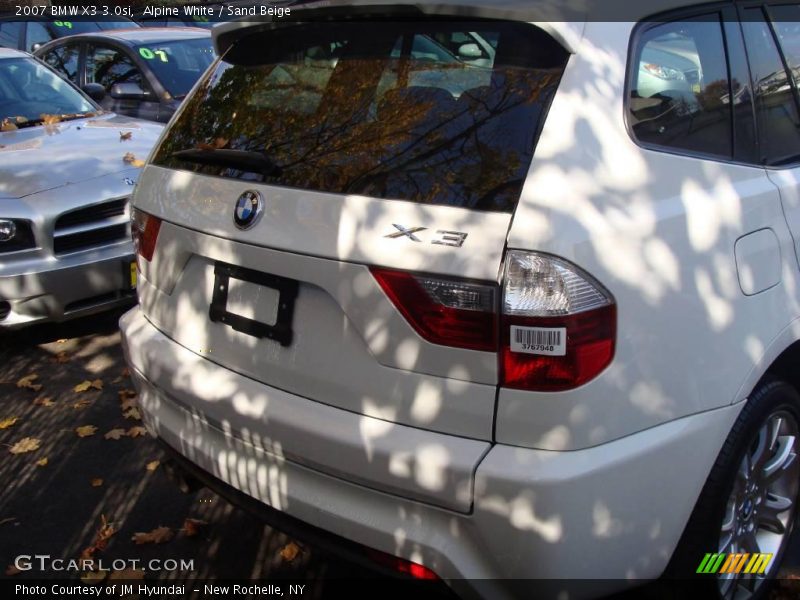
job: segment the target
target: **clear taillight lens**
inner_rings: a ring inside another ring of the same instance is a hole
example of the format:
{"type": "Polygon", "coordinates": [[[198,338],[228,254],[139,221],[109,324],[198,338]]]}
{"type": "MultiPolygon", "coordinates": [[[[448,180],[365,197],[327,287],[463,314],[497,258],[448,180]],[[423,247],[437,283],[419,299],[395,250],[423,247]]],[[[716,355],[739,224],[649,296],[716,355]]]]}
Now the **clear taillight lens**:
{"type": "Polygon", "coordinates": [[[137,258],[137,264],[140,257],[148,262],[152,261],[162,220],[137,209],[131,209],[131,229],[134,246],[137,258]]]}
{"type": "Polygon", "coordinates": [[[598,282],[570,263],[549,255],[511,250],[506,257],[500,337],[500,354],[501,386],[510,388],[538,391],[563,391],[585,384],[605,369],[613,358],[616,338],[616,308],[613,298],[598,282]]]}

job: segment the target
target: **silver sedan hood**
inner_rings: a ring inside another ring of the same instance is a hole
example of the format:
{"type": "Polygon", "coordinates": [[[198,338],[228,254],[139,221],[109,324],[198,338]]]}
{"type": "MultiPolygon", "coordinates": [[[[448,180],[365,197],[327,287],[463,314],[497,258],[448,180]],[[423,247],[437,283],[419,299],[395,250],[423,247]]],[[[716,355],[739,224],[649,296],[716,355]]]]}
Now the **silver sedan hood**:
{"type": "Polygon", "coordinates": [[[67,121],[53,125],[34,126],[0,133],[0,200],[22,198],[37,193],[127,170],[145,160],[161,132],[163,125],[112,114],[104,114],[96,117],[67,121]]]}

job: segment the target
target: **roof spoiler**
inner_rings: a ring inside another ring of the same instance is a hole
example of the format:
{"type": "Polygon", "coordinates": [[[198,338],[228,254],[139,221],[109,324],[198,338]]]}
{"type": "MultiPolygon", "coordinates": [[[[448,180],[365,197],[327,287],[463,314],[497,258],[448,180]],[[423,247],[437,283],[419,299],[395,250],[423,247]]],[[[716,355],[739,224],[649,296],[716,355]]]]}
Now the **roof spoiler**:
{"type": "Polygon", "coordinates": [[[574,11],[568,15],[558,0],[546,0],[539,2],[520,0],[505,2],[500,5],[487,3],[471,3],[467,0],[438,3],[386,3],[379,0],[320,0],[290,5],[291,14],[280,18],[268,17],[259,18],[244,17],[215,26],[212,31],[215,50],[220,57],[238,40],[251,34],[291,26],[310,21],[342,21],[375,17],[388,17],[406,20],[429,16],[445,16],[464,19],[497,19],[532,23],[548,33],[569,52],[574,54],[582,36],[585,17],[584,11],[574,11]]]}

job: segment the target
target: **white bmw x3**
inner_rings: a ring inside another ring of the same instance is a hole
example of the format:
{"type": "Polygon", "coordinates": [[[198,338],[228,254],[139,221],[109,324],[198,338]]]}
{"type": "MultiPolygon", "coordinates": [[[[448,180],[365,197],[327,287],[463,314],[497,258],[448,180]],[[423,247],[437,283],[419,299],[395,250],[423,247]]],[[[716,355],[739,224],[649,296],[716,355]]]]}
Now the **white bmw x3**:
{"type": "Polygon", "coordinates": [[[395,568],[493,598],[530,594],[547,578],[556,592],[578,579],[595,581],[570,596],[606,593],[664,575],[693,576],[709,592],[729,599],[762,595],[779,569],[795,521],[799,481],[800,395],[800,121],[795,73],[800,64],[800,5],[694,4],[677,0],[630,8],[627,22],[540,2],[443,1],[432,4],[376,1],[311,3],[274,22],[224,24],[213,31],[219,58],[180,109],[143,172],[133,200],[141,303],[120,321],[147,425],[196,473],[299,521],[392,557],[395,568]]]}

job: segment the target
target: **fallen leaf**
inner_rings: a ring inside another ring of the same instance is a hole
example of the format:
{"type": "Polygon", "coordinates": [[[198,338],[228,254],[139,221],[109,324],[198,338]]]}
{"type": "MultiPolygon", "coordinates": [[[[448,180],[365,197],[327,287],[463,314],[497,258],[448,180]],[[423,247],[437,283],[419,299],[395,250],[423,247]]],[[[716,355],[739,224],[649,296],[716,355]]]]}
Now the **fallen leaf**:
{"type": "Polygon", "coordinates": [[[40,117],[44,125],[53,125],[62,121],[61,116],[52,114],[41,114],[40,117]]]}
{"type": "Polygon", "coordinates": [[[41,384],[35,384],[32,382],[38,379],[38,374],[30,374],[20,379],[16,384],[17,387],[21,389],[29,389],[35,391],[41,390],[42,386],[41,384]]]}
{"type": "Polygon", "coordinates": [[[159,460],[155,460],[148,463],[147,462],[146,469],[147,471],[152,472],[156,470],[159,466],[160,465],[160,461],[159,460]]]}
{"type": "Polygon", "coordinates": [[[127,435],[125,430],[120,428],[115,428],[106,433],[103,437],[107,440],[118,440],[127,435]]]}
{"type": "Polygon", "coordinates": [[[123,379],[131,377],[130,376],[130,372],[128,368],[129,367],[125,367],[121,372],[120,376],[115,379],[112,383],[116,384],[121,383],[123,379]]]}
{"type": "Polygon", "coordinates": [[[16,386],[19,388],[26,388],[30,386],[32,382],[38,379],[38,374],[30,374],[17,381],[16,386]]]}
{"type": "Polygon", "coordinates": [[[123,412],[123,415],[129,411],[134,410],[136,414],[132,414],[130,418],[134,418],[139,419],[141,415],[140,415],[137,402],[135,398],[128,398],[122,402],[120,407],[123,412]]]}
{"type": "Polygon", "coordinates": [[[92,403],[88,400],[83,399],[85,400],[80,400],[75,402],[72,404],[72,408],[77,410],[82,409],[91,404],[92,403]]]}
{"type": "Polygon", "coordinates": [[[15,119],[16,123],[19,124],[24,124],[28,122],[28,120],[26,117],[22,116],[16,116],[15,119]]]}
{"type": "Polygon", "coordinates": [[[124,132],[120,131],[120,141],[126,141],[131,139],[132,137],[132,131],[124,132]]]}
{"type": "Polygon", "coordinates": [[[34,405],[47,407],[52,406],[55,404],[51,397],[41,397],[43,398],[38,398],[34,400],[34,405]]]}
{"type": "Polygon", "coordinates": [[[49,461],[47,457],[44,457],[36,462],[37,466],[42,467],[46,466],[47,465],[49,461]]]}
{"type": "Polygon", "coordinates": [[[77,393],[87,392],[89,389],[102,390],[103,388],[103,383],[101,379],[96,379],[92,381],[86,380],[74,386],[73,391],[77,393]]]}
{"type": "Polygon", "coordinates": [[[116,529],[107,521],[104,515],[101,515],[101,527],[96,535],[96,541],[103,545],[99,548],[103,550],[108,540],[116,533],[116,529]]]}
{"type": "Polygon", "coordinates": [[[295,542],[290,542],[280,550],[280,555],[283,560],[287,562],[291,562],[295,560],[301,550],[299,546],[295,542]]]}
{"type": "Polygon", "coordinates": [[[58,344],[63,344],[68,342],[68,339],[60,339],[55,342],[58,344]]]}
{"type": "Polygon", "coordinates": [[[14,444],[10,449],[10,453],[15,454],[19,454],[28,453],[37,450],[40,446],[41,440],[37,438],[26,437],[14,444]]]}
{"type": "Polygon", "coordinates": [[[98,585],[105,579],[107,575],[107,571],[83,571],[80,576],[80,580],[84,583],[92,585],[98,585]]]}
{"type": "Polygon", "coordinates": [[[124,580],[128,581],[133,580],[140,580],[144,579],[145,574],[145,570],[140,570],[129,568],[130,569],[112,571],[108,578],[109,581],[124,580]]]}
{"type": "Polygon", "coordinates": [[[87,380],[73,387],[73,391],[77,393],[81,393],[86,391],[89,390],[92,386],[92,382],[87,380]]]}
{"type": "Polygon", "coordinates": [[[19,128],[7,119],[3,119],[0,123],[0,132],[6,132],[16,130],[19,128]]]}
{"type": "Polygon", "coordinates": [[[126,435],[129,437],[134,438],[147,435],[147,428],[140,426],[134,426],[128,430],[126,435]]]}
{"type": "Polygon", "coordinates": [[[9,428],[15,424],[19,419],[18,417],[10,417],[0,421],[0,430],[8,429],[9,428]]]}
{"type": "Polygon", "coordinates": [[[96,533],[90,546],[84,549],[81,553],[80,558],[83,560],[87,560],[92,559],[94,555],[97,551],[101,551],[105,549],[109,540],[117,531],[106,519],[105,515],[101,515],[101,525],[96,533]]]}
{"type": "Polygon", "coordinates": [[[130,389],[126,388],[118,391],[118,396],[121,401],[131,398],[137,397],[137,391],[130,389]]]}
{"type": "Polygon", "coordinates": [[[90,425],[84,425],[86,426],[77,427],[75,430],[76,434],[81,438],[92,436],[96,433],[97,427],[90,425]]]}
{"type": "Polygon", "coordinates": [[[69,363],[70,359],[69,355],[66,351],[62,351],[57,354],[54,358],[55,361],[61,364],[69,363]]]}
{"type": "Polygon", "coordinates": [[[6,568],[5,572],[5,576],[9,576],[8,577],[16,575],[20,573],[22,571],[14,565],[10,565],[6,568]]]}
{"type": "Polygon", "coordinates": [[[102,478],[95,478],[90,481],[92,487],[100,487],[103,485],[104,481],[102,478]]]}
{"type": "Polygon", "coordinates": [[[123,416],[127,419],[141,420],[141,414],[138,408],[132,407],[123,413],[123,416]]]}
{"type": "Polygon", "coordinates": [[[159,544],[165,543],[171,540],[173,536],[172,530],[168,527],[161,526],[147,533],[135,533],[131,539],[138,545],[150,543],[159,544]]]}
{"type": "Polygon", "coordinates": [[[136,158],[134,154],[128,151],[123,157],[123,162],[127,163],[134,167],[143,167],[145,163],[141,160],[136,158]]]}
{"type": "Polygon", "coordinates": [[[129,418],[141,419],[141,415],[139,411],[138,404],[135,398],[128,398],[121,403],[120,408],[123,412],[123,415],[132,410],[136,412],[133,412],[129,418]]]}
{"type": "Polygon", "coordinates": [[[196,536],[207,522],[197,519],[190,518],[186,518],[183,525],[183,531],[187,537],[192,537],[196,536]]]}

